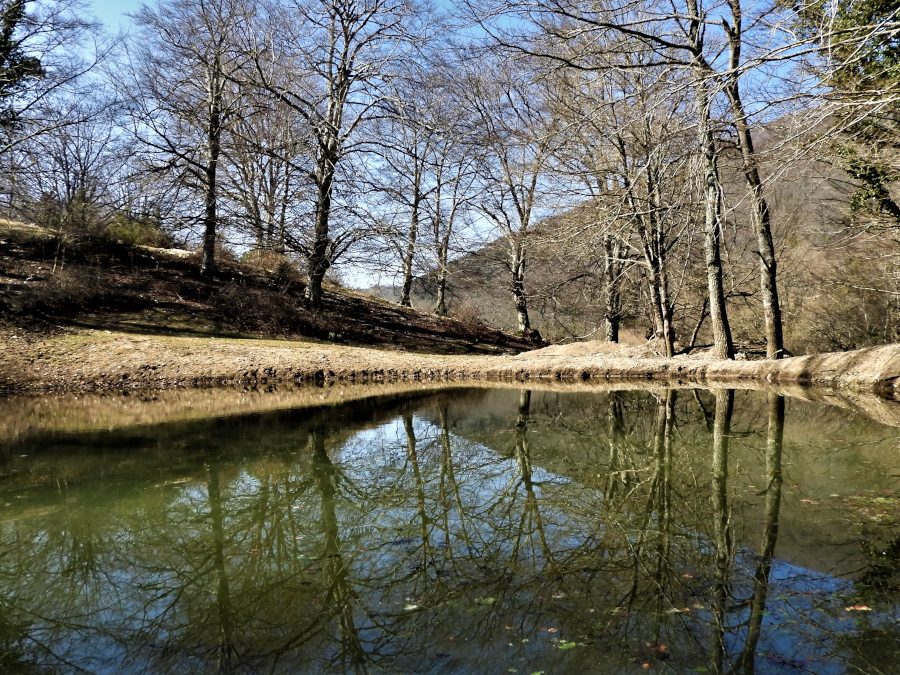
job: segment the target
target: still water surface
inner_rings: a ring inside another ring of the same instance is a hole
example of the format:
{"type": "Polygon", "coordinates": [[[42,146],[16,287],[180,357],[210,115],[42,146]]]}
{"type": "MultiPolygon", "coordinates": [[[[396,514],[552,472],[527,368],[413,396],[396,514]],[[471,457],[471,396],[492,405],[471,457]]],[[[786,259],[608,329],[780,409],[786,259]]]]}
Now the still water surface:
{"type": "Polygon", "coordinates": [[[900,522],[898,507],[900,431],[843,410],[765,394],[694,391],[579,393],[477,389],[372,399],[336,406],[80,433],[38,433],[0,441],[0,672],[120,672],[627,673],[633,672],[898,673],[900,522]]]}

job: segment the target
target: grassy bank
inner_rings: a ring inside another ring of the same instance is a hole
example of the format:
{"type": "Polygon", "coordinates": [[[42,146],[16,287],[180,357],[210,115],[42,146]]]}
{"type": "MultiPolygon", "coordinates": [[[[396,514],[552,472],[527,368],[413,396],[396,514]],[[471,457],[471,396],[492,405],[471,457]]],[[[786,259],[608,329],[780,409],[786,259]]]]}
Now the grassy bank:
{"type": "Polygon", "coordinates": [[[121,390],[156,390],[234,385],[245,386],[306,382],[385,383],[654,381],[679,386],[691,384],[728,386],[815,385],[895,396],[900,378],[900,344],[842,353],[805,356],[778,361],[717,361],[702,353],[668,359],[655,356],[652,343],[630,346],[591,342],[534,349],[534,342],[475,323],[437,316],[332,285],[327,291],[323,308],[313,312],[304,305],[302,275],[283,260],[273,268],[225,260],[213,278],[200,277],[198,261],[188,252],[146,248],[103,239],[68,240],[39,227],[0,222],[0,391],[7,393],[79,392],[121,390]]]}
{"type": "Polygon", "coordinates": [[[115,390],[154,390],[176,388],[314,382],[372,383],[377,382],[509,382],[550,381],[583,382],[644,380],[677,384],[738,385],[744,383],[788,385],[816,385],[845,390],[874,392],[887,397],[895,396],[900,378],[900,344],[877,347],[851,352],[805,356],[777,361],[720,361],[700,356],[669,358],[635,356],[633,348],[612,348],[601,343],[580,344],[576,354],[556,347],[513,355],[437,355],[301,341],[171,336],[84,329],[46,336],[18,330],[4,330],[0,336],[0,388],[9,393],[72,392],[115,390]]]}

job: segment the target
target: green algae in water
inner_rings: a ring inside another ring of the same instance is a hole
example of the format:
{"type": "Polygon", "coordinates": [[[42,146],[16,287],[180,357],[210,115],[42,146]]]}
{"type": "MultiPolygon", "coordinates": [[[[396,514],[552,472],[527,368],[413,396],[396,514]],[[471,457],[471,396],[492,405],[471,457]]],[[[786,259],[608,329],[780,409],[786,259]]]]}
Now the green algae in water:
{"type": "Polygon", "coordinates": [[[284,411],[96,432],[34,434],[0,444],[0,671],[7,672],[619,672],[894,672],[898,640],[898,430],[837,409],[761,394],[701,391],[569,393],[480,389],[372,399],[329,408],[284,411]]]}

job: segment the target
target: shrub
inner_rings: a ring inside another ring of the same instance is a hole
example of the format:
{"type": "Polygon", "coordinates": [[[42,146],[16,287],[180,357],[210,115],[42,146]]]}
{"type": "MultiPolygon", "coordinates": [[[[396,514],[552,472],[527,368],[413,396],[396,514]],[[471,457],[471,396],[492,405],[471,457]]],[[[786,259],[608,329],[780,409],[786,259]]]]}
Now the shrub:
{"type": "Polygon", "coordinates": [[[148,246],[160,248],[169,248],[173,246],[173,241],[170,235],[163,231],[157,222],[149,219],[132,218],[124,215],[118,215],[106,226],[103,234],[108,238],[133,246],[148,246]]]}
{"type": "Polygon", "coordinates": [[[240,262],[269,273],[279,286],[288,287],[303,281],[303,274],[298,264],[285,254],[269,249],[252,249],[241,256],[240,262]]]}
{"type": "Polygon", "coordinates": [[[316,318],[304,311],[301,298],[296,294],[283,291],[276,292],[266,288],[255,288],[239,282],[232,282],[223,286],[211,296],[210,301],[220,322],[231,329],[248,332],[285,335],[295,333],[320,337],[327,335],[327,328],[318,325],[316,318]]]}
{"type": "Polygon", "coordinates": [[[461,323],[463,327],[472,332],[478,332],[486,330],[488,328],[482,320],[480,312],[478,308],[474,303],[463,301],[454,305],[450,310],[449,315],[461,323]]]}
{"type": "Polygon", "coordinates": [[[25,291],[19,296],[16,309],[23,314],[60,316],[72,315],[85,308],[95,306],[105,298],[105,288],[96,275],[86,268],[75,266],[69,266],[54,273],[44,280],[28,282],[25,291]]]}

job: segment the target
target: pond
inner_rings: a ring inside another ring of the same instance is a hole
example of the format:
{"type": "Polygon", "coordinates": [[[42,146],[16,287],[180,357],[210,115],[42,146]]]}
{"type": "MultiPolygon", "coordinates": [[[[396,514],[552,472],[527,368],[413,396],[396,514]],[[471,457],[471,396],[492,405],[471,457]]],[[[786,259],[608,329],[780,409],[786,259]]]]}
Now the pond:
{"type": "Polygon", "coordinates": [[[618,673],[642,672],[897,673],[900,620],[898,565],[900,558],[900,430],[850,411],[766,393],[690,390],[578,392],[478,388],[396,394],[339,404],[147,424],[111,424],[111,430],[42,430],[0,437],[0,672],[129,672],[618,673]]]}

